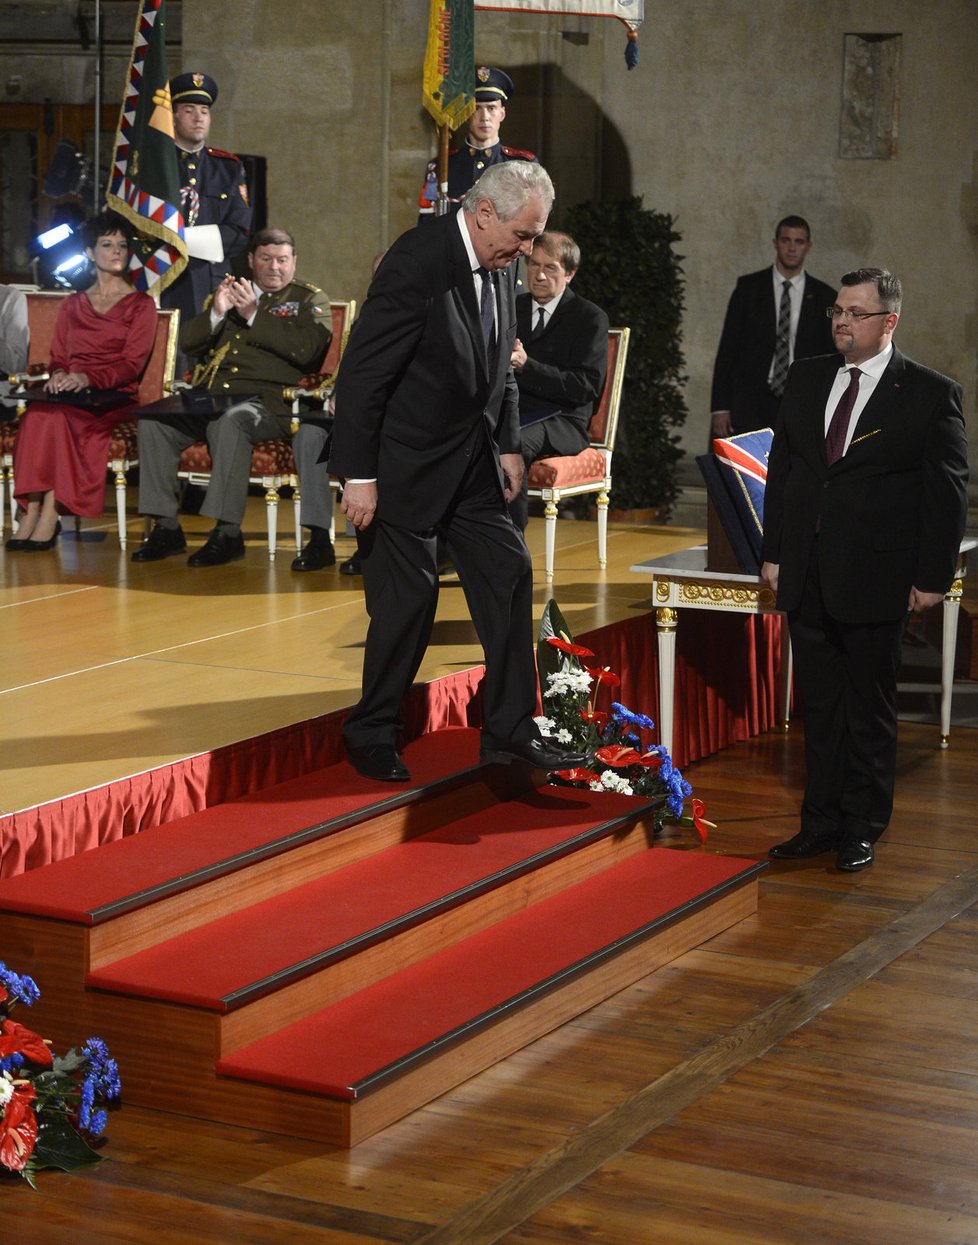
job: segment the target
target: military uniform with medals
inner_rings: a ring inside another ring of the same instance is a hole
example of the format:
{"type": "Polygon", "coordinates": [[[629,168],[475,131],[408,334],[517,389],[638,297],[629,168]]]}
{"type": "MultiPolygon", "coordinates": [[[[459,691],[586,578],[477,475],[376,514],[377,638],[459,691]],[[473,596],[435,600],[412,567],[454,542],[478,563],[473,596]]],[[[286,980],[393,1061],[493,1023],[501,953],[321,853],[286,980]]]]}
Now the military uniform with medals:
{"type": "MultiPolygon", "coordinates": [[[[210,306],[180,329],[180,348],[199,361],[193,377],[194,386],[221,395],[242,394],[242,401],[213,416],[187,412],[160,419],[142,417],[137,424],[140,458],[140,513],[175,518],[177,511],[176,476],[180,455],[187,446],[206,437],[213,462],[212,474],[200,512],[221,522],[240,524],[244,514],[253,445],[259,441],[291,436],[291,410],[281,391],[320,367],[332,336],[330,303],[323,290],[301,281],[294,281],[282,290],[260,294],[258,308],[250,325],[233,309],[213,324],[210,306]]],[[[299,464],[299,444],[295,444],[298,475],[312,492],[317,488],[315,461],[299,464]]],[[[329,495],[328,478],[321,487],[329,495]]]]}

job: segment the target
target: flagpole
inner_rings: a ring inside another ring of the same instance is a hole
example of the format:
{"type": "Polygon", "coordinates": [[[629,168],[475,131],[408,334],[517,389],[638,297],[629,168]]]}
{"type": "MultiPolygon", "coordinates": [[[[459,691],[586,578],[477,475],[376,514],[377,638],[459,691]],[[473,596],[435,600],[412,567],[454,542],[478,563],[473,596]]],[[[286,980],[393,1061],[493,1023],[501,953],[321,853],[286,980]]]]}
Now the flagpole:
{"type": "Polygon", "coordinates": [[[449,127],[447,121],[439,127],[438,178],[438,197],[435,208],[435,215],[447,215],[449,209],[448,190],[449,127]]]}
{"type": "Polygon", "coordinates": [[[101,199],[100,174],[101,120],[103,85],[103,45],[101,19],[101,0],[96,0],[95,7],[95,114],[93,131],[94,141],[92,189],[92,206],[94,214],[98,212],[101,199]]]}

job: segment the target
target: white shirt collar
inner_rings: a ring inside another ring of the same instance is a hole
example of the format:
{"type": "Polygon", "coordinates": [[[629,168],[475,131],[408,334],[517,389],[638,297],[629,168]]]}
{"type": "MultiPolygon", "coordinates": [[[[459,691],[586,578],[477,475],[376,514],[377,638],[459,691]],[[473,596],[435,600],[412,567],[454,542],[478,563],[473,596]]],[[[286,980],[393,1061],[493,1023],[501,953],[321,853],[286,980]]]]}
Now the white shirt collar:
{"type": "Polygon", "coordinates": [[[456,214],[456,218],[469,260],[470,267],[473,273],[482,266],[476,254],[474,247],[465,218],[466,214],[464,208],[460,208],[456,214]]]}
{"type": "Polygon", "coordinates": [[[793,277],[787,277],[782,274],[775,264],[772,268],[773,277],[776,290],[780,292],[785,281],[788,281],[794,289],[800,290],[804,287],[805,274],[803,270],[793,277]]]}
{"type": "Polygon", "coordinates": [[[545,311],[545,323],[549,323],[550,318],[563,297],[563,292],[545,303],[541,304],[534,300],[533,305],[533,318],[538,318],[538,314],[541,309],[545,311]]]}
{"type": "Polygon", "coordinates": [[[849,371],[851,367],[857,367],[862,374],[871,377],[877,382],[888,365],[893,351],[892,341],[882,352],[862,363],[851,365],[846,363],[840,371],[845,372],[849,371]]]}

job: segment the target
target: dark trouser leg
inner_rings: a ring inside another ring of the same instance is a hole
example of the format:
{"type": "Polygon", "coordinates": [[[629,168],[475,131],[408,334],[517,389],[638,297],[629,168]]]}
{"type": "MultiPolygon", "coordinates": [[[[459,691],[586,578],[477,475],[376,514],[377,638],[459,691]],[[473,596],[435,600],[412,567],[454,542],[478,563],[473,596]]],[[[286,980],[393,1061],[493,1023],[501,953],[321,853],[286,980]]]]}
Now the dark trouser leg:
{"type": "Polygon", "coordinates": [[[376,521],[357,537],[362,563],[366,607],[370,619],[365,646],[361,699],[347,717],[342,733],[348,746],[357,748],[396,743],[402,724],[399,714],[400,702],[416,676],[429,641],[438,597],[435,534],[415,532],[376,521]]]}
{"type": "Polygon", "coordinates": [[[804,703],[806,786],[801,818],[801,830],[821,835],[835,831],[841,836],[875,841],[885,831],[892,809],[896,762],[896,684],[902,620],[856,625],[842,623],[830,617],[825,609],[817,566],[817,556],[813,556],[801,603],[789,619],[797,680],[804,703]]]}
{"type": "Polygon", "coordinates": [[[538,738],[540,731],[533,720],[537,699],[537,681],[534,652],[532,563],[521,535],[506,512],[492,460],[487,451],[477,457],[445,523],[445,533],[486,658],[486,673],[482,684],[483,732],[499,740],[525,741],[538,738]]]}

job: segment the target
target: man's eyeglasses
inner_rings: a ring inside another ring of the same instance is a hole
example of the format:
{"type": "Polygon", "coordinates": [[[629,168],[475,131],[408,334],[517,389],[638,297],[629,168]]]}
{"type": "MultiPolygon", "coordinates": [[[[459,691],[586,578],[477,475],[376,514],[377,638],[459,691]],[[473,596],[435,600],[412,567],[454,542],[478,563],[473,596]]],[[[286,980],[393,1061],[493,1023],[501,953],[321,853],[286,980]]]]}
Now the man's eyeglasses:
{"type": "Polygon", "coordinates": [[[844,309],[834,305],[825,309],[825,313],[828,318],[842,320],[849,319],[858,321],[877,316],[885,316],[891,314],[887,310],[874,312],[860,311],[855,311],[848,309],[844,309]]]}

